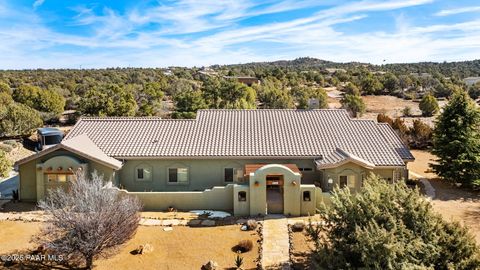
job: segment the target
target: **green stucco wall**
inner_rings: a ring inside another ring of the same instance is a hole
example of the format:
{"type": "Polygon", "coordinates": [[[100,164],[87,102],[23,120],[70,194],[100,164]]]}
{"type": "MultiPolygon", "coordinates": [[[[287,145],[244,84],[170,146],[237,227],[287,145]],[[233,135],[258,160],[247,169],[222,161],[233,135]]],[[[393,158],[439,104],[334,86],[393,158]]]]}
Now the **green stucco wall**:
{"type": "Polygon", "coordinates": [[[86,159],[80,156],[64,150],[58,150],[41,157],[23,164],[19,165],[19,187],[20,199],[24,201],[37,201],[43,199],[47,192],[45,191],[49,188],[55,188],[62,185],[56,184],[49,184],[45,179],[45,173],[48,173],[47,168],[52,168],[52,172],[67,172],[68,168],[72,167],[75,168],[82,167],[89,175],[95,171],[99,174],[103,175],[106,180],[114,179],[114,170],[101,164],[86,159]],[[58,171],[61,166],[62,170],[58,171]]]}
{"type": "Polygon", "coordinates": [[[313,168],[314,172],[309,172],[304,174],[305,179],[302,179],[302,183],[313,183],[314,179],[320,179],[322,173],[315,170],[315,165],[312,159],[300,159],[294,160],[290,159],[280,160],[247,160],[208,159],[202,160],[193,159],[189,160],[126,160],[120,172],[118,171],[121,187],[131,191],[201,191],[216,186],[223,186],[229,183],[224,183],[224,168],[231,167],[243,170],[246,164],[254,164],[258,163],[273,164],[297,164],[298,167],[306,167],[313,168]],[[188,184],[174,184],[168,183],[167,172],[170,167],[187,167],[189,170],[189,180],[188,184]],[[153,169],[151,181],[139,181],[135,180],[135,169],[139,166],[147,166],[153,169]]]}

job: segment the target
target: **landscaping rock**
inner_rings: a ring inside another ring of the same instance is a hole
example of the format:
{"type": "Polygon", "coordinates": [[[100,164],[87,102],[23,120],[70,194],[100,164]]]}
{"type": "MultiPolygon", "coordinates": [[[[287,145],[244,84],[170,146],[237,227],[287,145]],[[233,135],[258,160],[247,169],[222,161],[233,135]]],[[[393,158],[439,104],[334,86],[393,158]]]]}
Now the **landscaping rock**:
{"type": "Polygon", "coordinates": [[[152,246],[149,244],[144,244],[146,245],[141,245],[137,247],[137,248],[130,252],[131,254],[135,255],[139,255],[149,253],[153,251],[153,246],[152,246]]]}
{"type": "Polygon", "coordinates": [[[215,226],[215,221],[213,220],[204,220],[201,222],[201,226],[215,226]]]}
{"type": "Polygon", "coordinates": [[[238,219],[237,222],[237,224],[244,224],[248,221],[245,219],[238,219]]]}
{"type": "Polygon", "coordinates": [[[247,225],[242,225],[240,229],[242,230],[240,231],[247,231],[248,229],[247,225]]]}
{"type": "Polygon", "coordinates": [[[300,232],[303,231],[305,227],[305,223],[302,221],[299,221],[295,222],[292,226],[292,231],[296,232],[300,232]]]}
{"type": "Polygon", "coordinates": [[[192,226],[199,226],[201,222],[201,220],[195,219],[188,221],[187,225],[192,226]]]}
{"type": "Polygon", "coordinates": [[[212,261],[208,261],[208,262],[200,268],[203,270],[214,270],[218,269],[218,264],[216,262],[212,261]]]}

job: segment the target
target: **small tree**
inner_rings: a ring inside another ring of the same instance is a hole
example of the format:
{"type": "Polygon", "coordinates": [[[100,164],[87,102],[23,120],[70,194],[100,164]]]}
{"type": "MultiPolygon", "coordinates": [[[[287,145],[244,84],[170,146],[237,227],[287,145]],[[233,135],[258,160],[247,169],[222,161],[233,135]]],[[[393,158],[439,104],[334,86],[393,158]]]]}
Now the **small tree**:
{"type": "Polygon", "coordinates": [[[411,107],[407,106],[405,106],[402,112],[403,112],[403,116],[406,117],[410,117],[412,116],[412,112],[411,107]]]}
{"type": "Polygon", "coordinates": [[[466,228],[457,223],[451,223],[444,221],[440,215],[434,212],[429,201],[419,194],[419,191],[408,188],[402,180],[393,184],[371,175],[365,181],[361,190],[353,197],[348,188],[334,190],[331,206],[321,208],[320,217],[324,222],[315,227],[311,223],[306,230],[310,239],[316,243],[315,261],[320,264],[318,268],[333,269],[478,269],[480,262],[479,252],[474,239],[468,232],[466,228]]]}
{"type": "Polygon", "coordinates": [[[433,153],[438,156],[437,164],[431,165],[435,172],[441,177],[449,181],[466,184],[468,186],[479,184],[480,178],[480,112],[466,92],[464,90],[455,92],[449,102],[445,107],[443,112],[439,117],[433,133],[433,153]]]}
{"type": "Polygon", "coordinates": [[[117,189],[104,187],[103,178],[94,173],[89,180],[81,174],[77,175],[76,180],[70,182],[68,192],[60,188],[49,191],[46,200],[39,202],[39,207],[45,210],[48,217],[47,224],[34,240],[51,253],[64,255],[68,261],[78,264],[83,260],[87,269],[91,269],[95,258],[99,256],[107,256],[111,249],[124,243],[133,237],[139,224],[141,204],[137,198],[120,194],[117,189]]]}
{"type": "Polygon", "coordinates": [[[8,158],[6,154],[3,150],[0,150],[0,177],[7,177],[9,173],[12,168],[12,163],[8,158]]]}
{"type": "Polygon", "coordinates": [[[439,109],[439,107],[438,103],[436,99],[433,95],[429,94],[425,94],[420,102],[419,107],[422,112],[422,115],[428,117],[430,117],[437,113],[439,109]]]}
{"type": "Polygon", "coordinates": [[[357,95],[355,95],[345,94],[341,101],[342,107],[346,109],[351,113],[353,117],[361,116],[365,111],[366,110],[366,106],[361,96],[357,95]]]}

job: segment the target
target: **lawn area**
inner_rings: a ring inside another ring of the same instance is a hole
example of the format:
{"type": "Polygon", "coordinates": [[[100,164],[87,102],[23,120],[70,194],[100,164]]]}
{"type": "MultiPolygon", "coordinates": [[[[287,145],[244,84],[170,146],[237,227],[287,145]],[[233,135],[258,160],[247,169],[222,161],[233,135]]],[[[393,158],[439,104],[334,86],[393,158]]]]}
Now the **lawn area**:
{"type": "MultiPolygon", "coordinates": [[[[134,238],[122,247],[111,257],[107,259],[100,259],[95,261],[95,269],[102,269],[106,270],[121,269],[198,269],[209,260],[216,261],[221,269],[233,267],[236,253],[231,250],[241,240],[250,239],[254,244],[253,250],[240,255],[244,258],[244,269],[255,269],[258,256],[258,245],[259,235],[254,231],[241,232],[239,224],[228,226],[206,227],[193,228],[184,226],[174,226],[172,231],[164,231],[162,226],[140,226],[134,238]],[[153,247],[153,251],[142,255],[133,255],[129,253],[142,244],[148,244],[153,247]]],[[[24,254],[35,247],[30,241],[31,237],[38,232],[42,223],[38,222],[8,221],[0,221],[0,254],[24,254]]],[[[16,267],[6,269],[20,269],[16,267]]]]}

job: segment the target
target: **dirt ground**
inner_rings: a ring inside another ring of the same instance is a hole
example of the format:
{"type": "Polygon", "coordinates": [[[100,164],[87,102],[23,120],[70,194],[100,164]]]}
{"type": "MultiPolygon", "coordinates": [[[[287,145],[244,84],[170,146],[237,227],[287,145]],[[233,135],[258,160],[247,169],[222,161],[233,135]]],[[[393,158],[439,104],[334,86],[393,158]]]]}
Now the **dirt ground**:
{"type": "MultiPolygon", "coordinates": [[[[415,162],[409,162],[408,164],[408,168],[410,171],[429,179],[437,178],[436,174],[432,172],[431,168],[429,166],[430,163],[434,163],[437,158],[436,156],[427,151],[421,150],[411,150],[411,152],[415,158],[415,162]]],[[[411,175],[411,177],[416,178],[415,175],[411,175]]]]}
{"type": "MultiPolygon", "coordinates": [[[[254,244],[253,250],[239,255],[245,259],[243,269],[255,269],[258,256],[258,234],[254,231],[242,232],[239,225],[195,228],[181,226],[174,226],[172,231],[164,231],[162,226],[140,226],[134,238],[119,249],[115,255],[107,259],[99,259],[95,261],[95,269],[105,270],[120,269],[200,269],[201,265],[210,260],[216,261],[221,269],[233,267],[236,254],[232,249],[241,240],[250,239],[254,244]],[[129,253],[142,244],[150,244],[153,248],[153,252],[141,255],[133,255],[129,253]]],[[[6,221],[0,221],[0,254],[27,254],[27,250],[35,248],[34,244],[30,243],[31,237],[39,232],[42,223],[38,222],[6,221]]],[[[18,269],[14,267],[6,269],[18,269]]]]}
{"type": "Polygon", "coordinates": [[[429,181],[435,189],[436,196],[432,201],[433,208],[447,220],[450,221],[454,220],[466,225],[474,236],[478,244],[480,245],[480,193],[457,188],[452,186],[448,183],[446,183],[438,179],[430,179],[429,181]]]}
{"type": "Polygon", "coordinates": [[[312,242],[307,240],[307,236],[305,235],[305,231],[301,232],[292,232],[292,236],[291,243],[292,247],[291,252],[291,256],[293,264],[293,269],[315,269],[311,267],[311,256],[314,246],[312,242]]]}
{"type": "Polygon", "coordinates": [[[407,164],[410,171],[418,174],[428,179],[435,190],[435,197],[432,201],[432,204],[435,211],[439,213],[448,221],[454,220],[466,225],[474,236],[478,244],[480,244],[480,193],[467,190],[455,187],[450,184],[440,180],[435,173],[430,170],[428,163],[432,163],[437,157],[427,151],[415,150],[411,150],[412,153],[416,159],[414,162],[407,164]]]}

